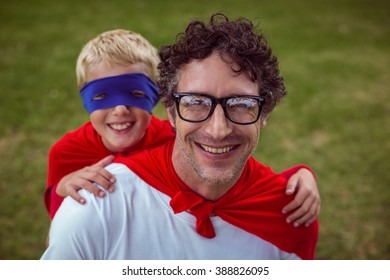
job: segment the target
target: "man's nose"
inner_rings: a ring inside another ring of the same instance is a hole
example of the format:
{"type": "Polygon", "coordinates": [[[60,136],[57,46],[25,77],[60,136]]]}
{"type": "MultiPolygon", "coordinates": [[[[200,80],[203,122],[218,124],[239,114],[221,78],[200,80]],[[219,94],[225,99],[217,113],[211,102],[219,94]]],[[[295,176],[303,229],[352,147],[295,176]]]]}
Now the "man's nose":
{"type": "Polygon", "coordinates": [[[226,118],[224,111],[221,105],[219,103],[215,108],[214,112],[213,113],[208,120],[206,120],[205,128],[205,132],[215,139],[216,140],[221,140],[223,139],[232,132],[233,128],[233,124],[226,118]]]}

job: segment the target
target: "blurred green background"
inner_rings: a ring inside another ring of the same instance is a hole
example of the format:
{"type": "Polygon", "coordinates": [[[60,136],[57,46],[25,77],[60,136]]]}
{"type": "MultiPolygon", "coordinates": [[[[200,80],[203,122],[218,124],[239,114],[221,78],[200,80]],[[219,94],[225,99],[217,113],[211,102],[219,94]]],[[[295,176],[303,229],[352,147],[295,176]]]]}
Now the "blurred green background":
{"type": "MultiPolygon", "coordinates": [[[[74,68],[77,56],[83,45],[98,33],[115,28],[125,28],[141,33],[156,46],[172,43],[177,33],[182,31],[192,18],[207,19],[213,12],[222,11],[232,18],[244,15],[259,25],[280,61],[281,70],[289,94],[275,111],[262,134],[256,158],[278,171],[299,163],[309,164],[316,172],[322,199],[322,209],[320,217],[320,235],[316,259],[390,259],[390,214],[389,111],[390,105],[388,91],[390,87],[390,0],[294,0],[252,1],[248,0],[206,1],[160,1],[38,0],[20,0],[16,1],[2,1],[0,6],[0,259],[38,259],[44,250],[50,220],[43,203],[43,193],[45,186],[48,151],[51,145],[67,131],[77,128],[88,119],[77,92],[74,68]]],[[[160,105],[154,112],[160,117],[166,117],[160,105]]]]}

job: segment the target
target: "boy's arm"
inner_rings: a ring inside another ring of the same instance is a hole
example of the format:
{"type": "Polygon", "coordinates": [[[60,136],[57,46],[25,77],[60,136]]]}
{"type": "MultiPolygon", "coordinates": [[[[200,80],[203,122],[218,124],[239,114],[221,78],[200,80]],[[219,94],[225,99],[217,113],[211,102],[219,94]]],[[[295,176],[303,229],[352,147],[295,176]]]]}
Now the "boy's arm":
{"type": "Polygon", "coordinates": [[[296,227],[303,224],[307,226],[314,222],[318,218],[320,211],[320,206],[321,202],[314,173],[307,165],[298,165],[286,170],[281,173],[288,181],[286,188],[286,194],[289,195],[296,194],[293,200],[282,209],[283,213],[291,213],[286,219],[287,223],[293,223],[296,227]]]}
{"type": "Polygon", "coordinates": [[[114,191],[114,187],[115,177],[103,167],[111,163],[115,156],[111,155],[104,158],[97,163],[93,165],[85,167],[79,170],[73,172],[63,177],[58,184],[55,190],[56,194],[62,197],[70,196],[81,204],[85,204],[85,199],[77,191],[81,189],[85,189],[94,194],[95,196],[104,197],[104,192],[95,185],[95,183],[100,185],[105,189],[111,192],[114,191]]]}

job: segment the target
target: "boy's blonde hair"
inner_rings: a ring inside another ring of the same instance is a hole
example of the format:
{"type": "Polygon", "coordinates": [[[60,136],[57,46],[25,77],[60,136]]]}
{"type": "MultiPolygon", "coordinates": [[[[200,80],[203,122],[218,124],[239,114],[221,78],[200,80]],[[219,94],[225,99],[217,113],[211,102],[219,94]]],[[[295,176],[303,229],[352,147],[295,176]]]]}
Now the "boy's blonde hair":
{"type": "Polygon", "coordinates": [[[76,74],[78,87],[81,88],[87,81],[87,74],[91,67],[98,63],[104,62],[108,64],[111,63],[115,63],[124,66],[137,63],[145,63],[149,68],[150,75],[149,77],[152,81],[156,82],[158,74],[157,66],[159,62],[159,57],[156,48],[140,34],[131,31],[120,29],[107,31],[100,34],[86,44],[83,48],[78,57],[76,65],[76,74]]]}

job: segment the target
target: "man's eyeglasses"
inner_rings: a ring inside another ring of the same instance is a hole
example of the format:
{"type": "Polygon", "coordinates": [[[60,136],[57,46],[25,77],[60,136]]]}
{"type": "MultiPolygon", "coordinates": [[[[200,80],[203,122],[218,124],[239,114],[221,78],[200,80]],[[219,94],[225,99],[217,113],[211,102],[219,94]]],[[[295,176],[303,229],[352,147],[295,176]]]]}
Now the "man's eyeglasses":
{"type": "Polygon", "coordinates": [[[226,98],[217,98],[205,94],[191,93],[175,93],[174,96],[179,117],[184,120],[190,122],[202,122],[208,119],[213,113],[218,103],[222,106],[225,115],[227,119],[236,124],[247,125],[255,123],[260,117],[262,106],[266,98],[259,96],[245,95],[225,97],[226,98]]]}

